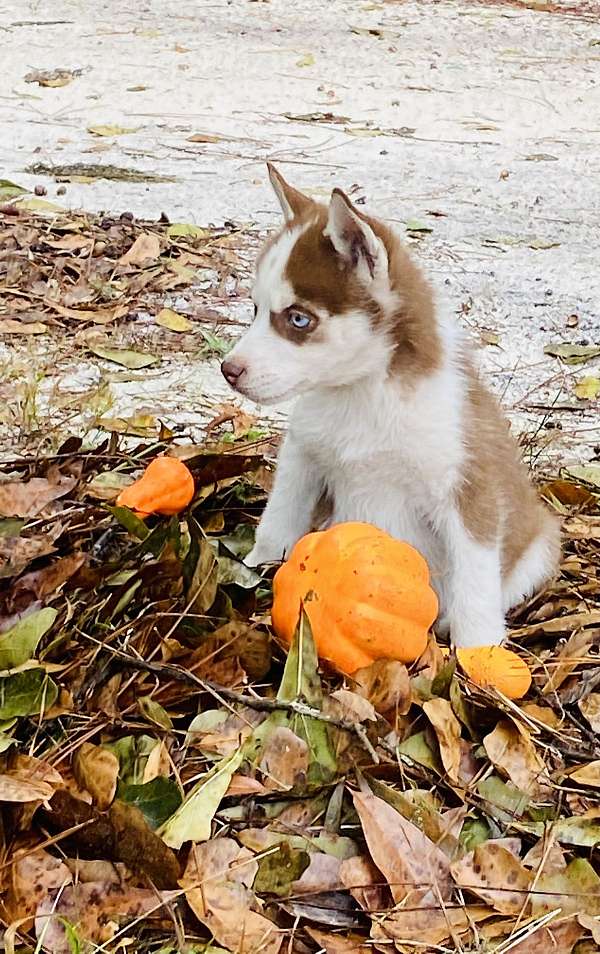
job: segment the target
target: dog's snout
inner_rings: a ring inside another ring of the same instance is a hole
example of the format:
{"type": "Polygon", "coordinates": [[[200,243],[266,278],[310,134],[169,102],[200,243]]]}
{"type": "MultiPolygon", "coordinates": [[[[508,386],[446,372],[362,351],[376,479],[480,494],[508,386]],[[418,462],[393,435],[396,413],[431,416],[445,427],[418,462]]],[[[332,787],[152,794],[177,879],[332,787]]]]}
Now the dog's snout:
{"type": "Polygon", "coordinates": [[[246,370],[244,366],[233,361],[228,360],[224,360],[221,365],[221,370],[223,375],[230,385],[235,387],[238,384],[239,380],[246,370]]]}

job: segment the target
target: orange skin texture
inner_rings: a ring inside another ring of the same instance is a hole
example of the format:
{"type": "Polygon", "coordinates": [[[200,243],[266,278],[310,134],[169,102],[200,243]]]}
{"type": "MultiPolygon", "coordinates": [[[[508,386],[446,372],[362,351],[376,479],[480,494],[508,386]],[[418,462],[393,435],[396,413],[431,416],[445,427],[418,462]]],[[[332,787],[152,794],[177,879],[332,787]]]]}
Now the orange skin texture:
{"type": "Polygon", "coordinates": [[[526,663],[517,655],[511,651],[499,646],[488,646],[465,649],[457,649],[456,654],[459,665],[472,682],[483,688],[492,687],[497,689],[510,699],[516,700],[525,696],[531,686],[532,678],[526,663]]]}
{"type": "Polygon", "coordinates": [[[183,462],[174,457],[156,457],[148,466],[140,478],[122,491],[117,499],[117,505],[127,507],[135,511],[139,516],[147,516],[154,513],[171,516],[177,514],[188,506],[194,495],[194,482],[192,474],[183,462]]]}
{"type": "Polygon", "coordinates": [[[366,523],[350,522],[336,525],[327,530],[308,534],[295,545],[287,562],[278,569],[273,582],[274,598],[271,621],[278,637],[289,645],[297,625],[302,601],[308,616],[319,656],[331,662],[343,673],[350,674],[380,658],[389,658],[411,663],[425,651],[428,632],[438,613],[438,600],[430,585],[429,569],[425,560],[413,547],[366,523]]]}

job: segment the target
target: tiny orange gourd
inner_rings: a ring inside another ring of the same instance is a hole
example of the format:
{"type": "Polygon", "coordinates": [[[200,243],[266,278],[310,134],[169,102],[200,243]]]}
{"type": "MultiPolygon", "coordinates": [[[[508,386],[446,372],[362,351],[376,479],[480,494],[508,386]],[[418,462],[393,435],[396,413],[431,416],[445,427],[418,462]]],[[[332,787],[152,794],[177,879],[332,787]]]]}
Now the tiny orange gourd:
{"type": "Polygon", "coordinates": [[[177,458],[162,456],[151,461],[140,478],[122,491],[117,499],[117,505],[129,508],[144,517],[154,513],[171,516],[178,513],[190,503],[194,494],[194,482],[193,477],[187,466],[177,458]]]}
{"type": "Polygon", "coordinates": [[[336,525],[327,530],[310,533],[298,541],[287,560],[276,573],[273,584],[272,622],[276,634],[287,644],[291,643],[303,602],[310,622],[318,653],[347,675],[370,664],[376,659],[385,657],[411,663],[425,651],[428,632],[438,613],[438,600],[430,584],[428,564],[413,547],[366,523],[350,522],[336,525]]]}
{"type": "Polygon", "coordinates": [[[514,700],[519,699],[526,695],[531,685],[532,679],[528,666],[517,654],[500,646],[495,645],[461,649],[457,649],[456,654],[457,660],[461,668],[470,679],[477,685],[484,688],[492,687],[497,689],[510,699],[514,700]]]}

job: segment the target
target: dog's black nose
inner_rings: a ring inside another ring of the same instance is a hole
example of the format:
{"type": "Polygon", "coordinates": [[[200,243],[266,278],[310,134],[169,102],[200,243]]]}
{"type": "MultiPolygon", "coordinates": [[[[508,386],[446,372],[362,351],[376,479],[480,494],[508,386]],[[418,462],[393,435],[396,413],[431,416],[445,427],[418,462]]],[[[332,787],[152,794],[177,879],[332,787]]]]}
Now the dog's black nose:
{"type": "Polygon", "coordinates": [[[232,361],[224,360],[221,365],[221,370],[223,375],[231,386],[235,386],[245,371],[245,367],[232,361]]]}

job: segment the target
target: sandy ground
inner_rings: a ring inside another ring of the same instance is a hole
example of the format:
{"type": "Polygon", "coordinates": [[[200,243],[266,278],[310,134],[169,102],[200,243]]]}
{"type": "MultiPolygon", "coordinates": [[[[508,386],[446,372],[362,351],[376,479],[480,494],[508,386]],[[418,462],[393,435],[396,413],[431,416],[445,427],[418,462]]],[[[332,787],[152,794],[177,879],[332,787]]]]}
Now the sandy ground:
{"type": "MultiPolygon", "coordinates": [[[[229,0],[150,0],[129,6],[117,0],[0,0],[0,43],[3,81],[0,96],[0,176],[30,188],[44,183],[50,199],[68,207],[131,213],[199,224],[245,223],[247,244],[230,302],[215,276],[197,287],[198,300],[214,304],[219,314],[247,321],[251,257],[261,235],[279,220],[265,174],[264,159],[276,160],[286,177],[319,197],[338,184],[401,231],[414,219],[432,230],[406,239],[460,320],[470,327],[484,366],[535,460],[593,460],[600,440],[599,401],[579,401],[572,390],[578,378],[600,374],[600,361],[569,368],[543,352],[549,342],[600,343],[599,194],[600,154],[600,17],[597,4],[587,4],[585,17],[499,3],[358,2],[354,0],[229,0]],[[25,172],[36,162],[48,167],[73,163],[108,164],[173,178],[174,182],[141,184],[104,180],[68,184],[62,197],[52,175],[25,172]],[[58,68],[81,71],[68,86],[47,89],[24,80],[29,71],[58,68]],[[96,136],[88,130],[99,125],[122,127],[115,135],[96,136]]],[[[220,377],[217,362],[165,348],[160,371],[119,380],[102,361],[80,358],[56,334],[33,343],[0,336],[0,371],[19,388],[35,374],[40,394],[37,412],[51,426],[54,396],[69,394],[84,408],[88,394],[108,384],[112,417],[149,407],[199,440],[215,406],[231,397],[220,377]]],[[[4,430],[3,454],[27,445],[27,433],[4,430]]],[[[280,423],[281,413],[260,419],[280,423]]],[[[70,430],[82,426],[75,413],[70,430]]]]}

